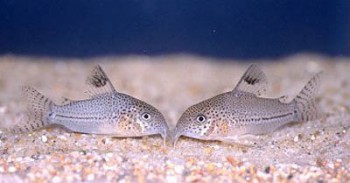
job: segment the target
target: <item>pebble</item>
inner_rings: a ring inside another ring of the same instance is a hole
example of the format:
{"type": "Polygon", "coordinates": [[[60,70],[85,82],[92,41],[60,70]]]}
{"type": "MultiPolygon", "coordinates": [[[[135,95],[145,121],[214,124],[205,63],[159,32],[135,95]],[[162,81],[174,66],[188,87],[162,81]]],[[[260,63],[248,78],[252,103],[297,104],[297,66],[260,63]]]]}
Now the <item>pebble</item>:
{"type": "Polygon", "coordinates": [[[7,111],[7,107],[5,106],[0,106],[0,114],[5,114],[7,111]]]}
{"type": "Polygon", "coordinates": [[[106,155],[106,159],[107,161],[111,158],[113,157],[113,153],[109,152],[111,153],[107,153],[106,155]]]}
{"type": "Polygon", "coordinates": [[[17,170],[17,168],[13,166],[10,166],[8,169],[9,172],[12,173],[16,172],[17,170]]]}
{"type": "Polygon", "coordinates": [[[42,136],[41,137],[42,142],[46,143],[48,140],[48,138],[44,135],[42,136]]]}
{"type": "Polygon", "coordinates": [[[183,172],[184,168],[182,165],[177,165],[174,167],[175,173],[180,174],[183,172]]]}
{"type": "Polygon", "coordinates": [[[89,181],[93,181],[95,177],[94,174],[88,174],[87,179],[89,181]]]}
{"type": "Polygon", "coordinates": [[[294,137],[294,142],[298,142],[299,140],[299,136],[298,135],[294,137]]]}
{"type": "Polygon", "coordinates": [[[172,183],[177,183],[178,181],[177,177],[175,176],[170,176],[170,175],[166,177],[167,182],[172,183]]]}
{"type": "Polygon", "coordinates": [[[62,181],[61,177],[57,176],[54,176],[52,180],[52,182],[57,183],[61,182],[62,181]]]}
{"type": "Polygon", "coordinates": [[[316,138],[315,135],[311,135],[311,139],[313,142],[316,138]]]}

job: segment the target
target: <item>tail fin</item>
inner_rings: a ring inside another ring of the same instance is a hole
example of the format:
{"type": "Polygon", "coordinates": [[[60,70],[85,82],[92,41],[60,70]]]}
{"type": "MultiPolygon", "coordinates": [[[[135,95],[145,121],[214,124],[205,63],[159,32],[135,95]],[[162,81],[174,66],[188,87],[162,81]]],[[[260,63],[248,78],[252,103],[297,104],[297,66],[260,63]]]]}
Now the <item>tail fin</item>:
{"type": "Polygon", "coordinates": [[[48,125],[49,125],[48,116],[50,110],[54,104],[51,100],[43,95],[33,88],[29,86],[24,86],[22,89],[23,96],[27,103],[27,109],[26,114],[22,123],[18,124],[17,124],[10,129],[11,132],[15,133],[19,133],[30,132],[44,127],[48,125]]]}
{"type": "Polygon", "coordinates": [[[318,111],[317,107],[315,103],[315,96],[317,93],[319,89],[319,85],[322,72],[319,72],[319,73],[309,80],[308,82],[298,95],[295,97],[294,101],[296,105],[297,115],[297,120],[300,121],[307,121],[316,119],[318,116],[318,111]]]}

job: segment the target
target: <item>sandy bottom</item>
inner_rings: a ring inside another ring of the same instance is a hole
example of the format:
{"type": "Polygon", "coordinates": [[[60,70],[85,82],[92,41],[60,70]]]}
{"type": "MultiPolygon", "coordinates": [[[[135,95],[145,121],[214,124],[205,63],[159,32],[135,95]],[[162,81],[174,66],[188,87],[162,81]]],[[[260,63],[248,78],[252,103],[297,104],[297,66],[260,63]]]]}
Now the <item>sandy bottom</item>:
{"type": "MultiPolygon", "coordinates": [[[[185,138],[179,139],[176,150],[169,143],[165,147],[159,135],[141,138],[115,138],[103,136],[69,133],[61,129],[53,128],[20,135],[0,133],[0,182],[83,182],[87,181],[100,182],[104,181],[121,182],[209,182],[284,181],[302,182],[311,181],[350,182],[350,61],[346,59],[333,59],[309,55],[298,55],[280,60],[267,60],[259,62],[267,75],[271,87],[265,97],[277,97],[287,94],[292,99],[312,76],[319,71],[324,70],[321,89],[317,101],[324,115],[318,120],[290,125],[264,136],[258,136],[253,140],[258,146],[249,148],[216,142],[207,142],[185,138]]],[[[116,89],[152,104],[163,113],[171,129],[173,129],[179,117],[186,108],[200,101],[232,89],[250,64],[236,61],[219,60],[182,55],[174,56],[148,57],[97,58],[86,60],[69,60],[45,58],[30,58],[10,56],[0,56],[0,124],[14,124],[22,114],[24,106],[20,96],[20,85],[31,85],[46,95],[58,102],[64,97],[75,99],[85,99],[85,78],[95,64],[100,64],[109,76],[116,89]]]]}

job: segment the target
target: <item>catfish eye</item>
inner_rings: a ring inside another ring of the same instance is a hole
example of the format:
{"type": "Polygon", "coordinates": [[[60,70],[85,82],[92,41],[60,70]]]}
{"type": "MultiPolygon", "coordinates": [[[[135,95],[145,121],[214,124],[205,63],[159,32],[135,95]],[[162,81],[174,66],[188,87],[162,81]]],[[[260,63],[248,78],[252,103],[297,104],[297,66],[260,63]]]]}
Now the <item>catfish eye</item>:
{"type": "Polygon", "coordinates": [[[142,117],[142,119],[147,121],[151,119],[151,115],[148,113],[143,113],[141,117],[142,117]]]}
{"type": "Polygon", "coordinates": [[[196,119],[198,122],[202,122],[206,121],[206,117],[203,115],[198,115],[196,119]]]}

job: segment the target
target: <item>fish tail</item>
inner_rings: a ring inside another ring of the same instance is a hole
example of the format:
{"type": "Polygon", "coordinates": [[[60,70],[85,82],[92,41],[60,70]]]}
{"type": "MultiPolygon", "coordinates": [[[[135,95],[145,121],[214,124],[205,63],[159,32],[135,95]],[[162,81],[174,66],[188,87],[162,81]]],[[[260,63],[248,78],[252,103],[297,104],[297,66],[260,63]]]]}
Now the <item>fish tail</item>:
{"type": "Polygon", "coordinates": [[[49,125],[50,125],[49,118],[49,113],[51,109],[55,104],[47,97],[46,97],[40,93],[35,89],[29,86],[24,86],[22,89],[22,93],[27,103],[27,108],[25,117],[23,122],[14,126],[11,131],[14,133],[20,133],[31,132],[41,128],[43,128],[49,125]]]}
{"type": "Polygon", "coordinates": [[[320,72],[311,78],[294,100],[296,107],[297,117],[297,121],[305,121],[314,120],[318,118],[319,114],[319,112],[317,108],[315,100],[315,96],[317,93],[319,89],[320,79],[322,72],[320,72]]]}

